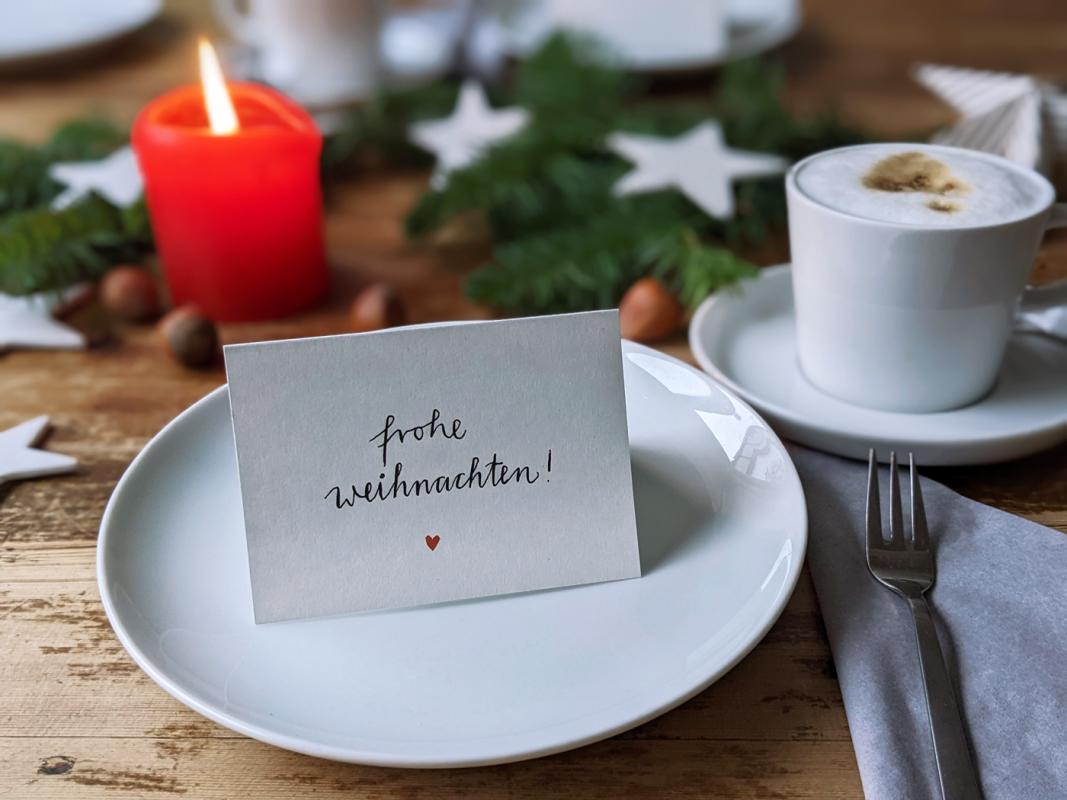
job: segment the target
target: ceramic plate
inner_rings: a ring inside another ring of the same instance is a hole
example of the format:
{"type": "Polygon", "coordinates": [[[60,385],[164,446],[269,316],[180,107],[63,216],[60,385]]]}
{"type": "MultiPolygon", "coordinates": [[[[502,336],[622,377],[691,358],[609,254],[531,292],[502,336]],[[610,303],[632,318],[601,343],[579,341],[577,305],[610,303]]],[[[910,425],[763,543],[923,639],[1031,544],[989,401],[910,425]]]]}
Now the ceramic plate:
{"type": "Polygon", "coordinates": [[[738,292],[722,292],[707,299],[695,313],[689,329],[689,344],[700,365],[759,409],[786,438],[833,453],[866,460],[869,447],[876,447],[884,458],[890,449],[914,453],[917,462],[927,466],[977,464],[1015,459],[1067,440],[1067,344],[1038,334],[1018,332],[1012,336],[996,386],[990,394],[973,405],[950,411],[922,414],[886,412],[852,405],[817,390],[801,373],[797,359],[791,273],[788,264],[762,270],[758,279],[744,283],[738,292]]]}
{"type": "Polygon", "coordinates": [[[117,485],[102,521],[98,547],[98,576],[103,605],[121,642],[144,671],[177,699],[224,726],[266,742],[310,755],[368,764],[421,767],[491,764],[545,755],[611,736],[669,710],[706,687],[739,661],[768,632],[791,594],[803,561],[806,541],[806,508],[797,474],[781,442],[744,402],[699,371],[645,347],[625,343],[625,378],[643,578],[396,611],[259,625],[253,623],[242,515],[226,388],[221,387],[181,414],[146,446],[117,485]]]}
{"type": "Polygon", "coordinates": [[[38,66],[109,43],[145,25],[161,12],[162,0],[32,0],[20,2],[6,2],[0,12],[0,69],[7,70],[38,66]]]}
{"type": "MultiPolygon", "coordinates": [[[[626,67],[635,71],[653,73],[673,73],[707,69],[739,59],[771,50],[791,38],[800,26],[801,14],[797,0],[727,0],[727,26],[725,48],[715,55],[681,50],[676,42],[663,37],[649,36],[647,43],[641,52],[621,53],[626,67]]],[[[546,33],[536,14],[513,14],[503,17],[505,48],[517,56],[533,51],[546,33]]]]}

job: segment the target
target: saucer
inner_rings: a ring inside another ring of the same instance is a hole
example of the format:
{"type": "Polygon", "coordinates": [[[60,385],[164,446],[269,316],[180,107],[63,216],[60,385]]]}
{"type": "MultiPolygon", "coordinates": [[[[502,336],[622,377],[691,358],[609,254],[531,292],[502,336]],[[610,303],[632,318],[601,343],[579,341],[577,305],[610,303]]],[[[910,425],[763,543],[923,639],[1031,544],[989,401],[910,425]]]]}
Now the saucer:
{"type": "Polygon", "coordinates": [[[887,458],[890,449],[914,453],[917,463],[930,466],[991,463],[1022,457],[1067,440],[1067,346],[1044,336],[1016,331],[1010,342],[998,380],[992,392],[975,404],[955,410],[922,414],[887,412],[852,405],[819,391],[802,376],[797,358],[791,274],[789,264],[762,270],[759,278],[745,283],[736,291],[721,292],[702,302],[689,327],[689,344],[699,365],[761,411],[783,437],[818,449],[853,458],[866,459],[870,446],[887,458]]]}
{"type": "Polygon", "coordinates": [[[622,354],[642,574],[641,578],[405,609],[256,625],[253,620],[243,516],[226,387],[221,387],[179,415],[143,449],[118,483],[103,516],[96,553],[101,601],[117,636],[138,666],[173,696],[217,723],[260,740],[309,755],[368,764],[410,767],[473,766],[537,757],[590,743],[640,724],[694,696],[741,660],[769,630],[789,599],[804,561],[807,515],[799,478],[781,441],[749,406],[705,374],[662,353],[625,341],[622,354]]]}
{"type": "MultiPolygon", "coordinates": [[[[798,0],[728,0],[726,7],[726,40],[722,49],[714,53],[701,49],[688,52],[671,39],[647,34],[640,51],[617,53],[626,68],[636,72],[674,74],[708,69],[774,49],[792,37],[800,27],[801,11],[798,0]]],[[[504,14],[502,21],[505,51],[520,58],[536,48],[548,32],[535,14],[504,14]]]]}

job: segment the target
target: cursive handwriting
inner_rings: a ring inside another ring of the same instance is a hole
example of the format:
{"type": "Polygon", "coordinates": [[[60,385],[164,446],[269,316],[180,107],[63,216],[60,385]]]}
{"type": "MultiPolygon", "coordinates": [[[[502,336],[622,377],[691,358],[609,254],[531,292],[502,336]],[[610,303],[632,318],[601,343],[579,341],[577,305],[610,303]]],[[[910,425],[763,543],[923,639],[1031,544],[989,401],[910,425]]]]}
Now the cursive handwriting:
{"type": "MultiPolygon", "coordinates": [[[[542,479],[543,473],[528,465],[510,466],[501,460],[496,452],[488,461],[483,463],[479,457],[473,457],[467,469],[448,475],[441,475],[428,478],[407,479],[403,477],[404,466],[402,462],[396,462],[391,479],[383,471],[376,482],[368,481],[360,485],[351,485],[345,491],[339,486],[331,487],[322,499],[332,501],[337,509],[351,508],[360,500],[370,503],[392,499],[444,494],[467,489],[480,489],[512,485],[534,485],[542,479]]],[[[551,472],[551,451],[549,451],[545,475],[551,472]]]]}
{"type": "Polygon", "coordinates": [[[381,450],[382,464],[384,468],[388,463],[388,447],[391,441],[396,440],[402,444],[408,436],[420,442],[425,438],[430,439],[439,436],[447,439],[462,440],[467,434],[460,419],[456,418],[447,426],[441,422],[441,413],[438,408],[434,408],[429,421],[420,425],[416,425],[405,429],[394,427],[396,420],[394,415],[390,414],[386,417],[384,427],[368,441],[373,442],[380,441],[377,447],[381,450]]]}

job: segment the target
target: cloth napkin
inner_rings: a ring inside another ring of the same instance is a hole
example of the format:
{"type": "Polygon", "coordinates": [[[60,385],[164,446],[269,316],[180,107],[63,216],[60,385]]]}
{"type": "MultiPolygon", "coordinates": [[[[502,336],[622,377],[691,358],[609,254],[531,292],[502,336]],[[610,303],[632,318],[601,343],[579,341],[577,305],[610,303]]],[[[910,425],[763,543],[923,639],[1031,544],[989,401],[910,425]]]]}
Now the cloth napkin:
{"type": "MultiPolygon", "coordinates": [[[[931,480],[923,479],[922,489],[932,542],[936,548],[937,582],[928,595],[938,623],[942,646],[954,676],[986,800],[1048,800],[1067,797],[1067,535],[972,501],[931,480]]],[[[791,452],[804,485],[809,511],[809,563],[832,649],[865,793],[869,800],[923,800],[940,797],[912,622],[906,602],[873,580],[866,567],[864,544],[866,465],[793,446],[791,452]]],[[[882,509],[887,511],[888,472],[881,469],[882,509]]],[[[901,485],[907,509],[907,482],[901,485]]]]}

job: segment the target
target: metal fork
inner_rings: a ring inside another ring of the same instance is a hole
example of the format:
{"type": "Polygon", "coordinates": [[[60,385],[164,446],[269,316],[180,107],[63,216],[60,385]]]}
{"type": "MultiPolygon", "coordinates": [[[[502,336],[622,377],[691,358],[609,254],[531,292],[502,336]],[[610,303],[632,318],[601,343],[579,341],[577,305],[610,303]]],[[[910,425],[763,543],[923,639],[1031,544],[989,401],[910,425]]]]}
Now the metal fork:
{"type": "Polygon", "coordinates": [[[878,581],[907,600],[913,616],[935,756],[943,799],[948,800],[981,800],[982,796],[953,686],[936,633],[931,610],[924,595],[933,586],[936,574],[918,476],[910,453],[911,535],[905,536],[899,479],[895,451],[890,453],[890,479],[889,540],[884,538],[882,529],[876,454],[873,448],[870,452],[866,520],[866,545],[868,568],[878,581]]]}

